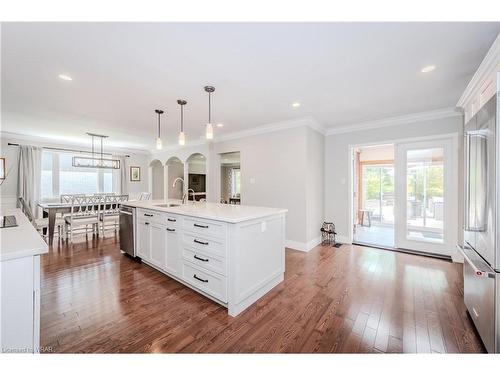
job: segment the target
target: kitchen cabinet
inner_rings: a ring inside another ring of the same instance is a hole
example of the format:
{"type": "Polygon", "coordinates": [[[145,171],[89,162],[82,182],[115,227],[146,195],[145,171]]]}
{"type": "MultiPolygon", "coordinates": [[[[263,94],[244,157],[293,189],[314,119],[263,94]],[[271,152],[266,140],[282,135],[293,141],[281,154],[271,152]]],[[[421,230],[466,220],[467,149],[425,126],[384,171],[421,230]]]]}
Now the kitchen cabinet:
{"type": "Polygon", "coordinates": [[[166,246],[167,242],[166,239],[167,235],[166,226],[159,224],[153,223],[149,225],[150,233],[150,262],[160,269],[164,269],[166,265],[166,246]]]}
{"type": "Polygon", "coordinates": [[[1,229],[0,242],[0,353],[35,353],[40,352],[40,255],[48,252],[47,245],[33,226],[19,209],[2,211],[2,215],[11,215],[15,216],[18,226],[1,229]]]}
{"type": "Polygon", "coordinates": [[[150,259],[151,257],[150,249],[151,239],[150,222],[142,220],[138,220],[137,225],[136,234],[137,232],[137,255],[142,259],[150,259]]]}
{"type": "Polygon", "coordinates": [[[166,226],[166,263],[165,270],[171,274],[175,276],[180,276],[181,268],[181,264],[180,260],[181,258],[179,242],[179,236],[176,228],[166,226]]]}
{"type": "Polygon", "coordinates": [[[500,77],[498,73],[500,72],[500,63],[498,59],[500,55],[500,36],[498,36],[477,70],[457,103],[457,107],[462,108],[464,112],[464,123],[468,123],[471,118],[497,93],[500,87],[500,77]]]}

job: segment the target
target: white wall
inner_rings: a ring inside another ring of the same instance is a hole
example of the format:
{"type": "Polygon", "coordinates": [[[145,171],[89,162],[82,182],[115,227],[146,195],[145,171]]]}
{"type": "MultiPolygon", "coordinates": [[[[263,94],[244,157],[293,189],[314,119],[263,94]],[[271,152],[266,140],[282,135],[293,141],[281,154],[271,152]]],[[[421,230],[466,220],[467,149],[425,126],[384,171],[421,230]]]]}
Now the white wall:
{"type": "Polygon", "coordinates": [[[152,179],[152,184],[151,189],[152,195],[152,199],[164,199],[164,182],[165,184],[164,177],[164,163],[158,160],[153,160],[150,165],[150,171],[152,179]]]}
{"type": "Polygon", "coordinates": [[[179,177],[184,179],[184,164],[181,162],[172,160],[166,165],[168,177],[168,186],[167,190],[169,199],[181,199],[183,194],[183,188],[181,183],[177,183],[175,187],[172,186],[175,179],[179,177]]]}
{"type": "Polygon", "coordinates": [[[125,159],[125,170],[124,193],[129,195],[131,199],[138,199],[142,192],[148,192],[149,188],[148,184],[149,162],[150,157],[149,154],[140,154],[126,153],[131,156],[125,159]],[[130,166],[136,166],[140,167],[140,181],[130,181],[130,166]]]}
{"type": "Polygon", "coordinates": [[[306,228],[307,248],[309,249],[320,243],[320,229],[324,220],[324,136],[321,134],[311,129],[307,129],[307,153],[306,176],[306,228]]]}
{"type": "MultiPolygon", "coordinates": [[[[351,227],[349,223],[349,185],[348,180],[350,164],[349,146],[379,142],[386,143],[399,139],[414,138],[443,134],[455,133],[462,134],[463,120],[461,116],[451,117],[373,129],[368,129],[347,133],[328,135],[325,139],[325,219],[334,222],[341,241],[347,241],[351,227]]],[[[458,212],[463,212],[462,167],[461,137],[459,137],[459,149],[455,156],[459,159],[459,172],[458,181],[459,191],[458,212]]],[[[459,215],[459,227],[461,228],[461,215],[459,215]]]]}

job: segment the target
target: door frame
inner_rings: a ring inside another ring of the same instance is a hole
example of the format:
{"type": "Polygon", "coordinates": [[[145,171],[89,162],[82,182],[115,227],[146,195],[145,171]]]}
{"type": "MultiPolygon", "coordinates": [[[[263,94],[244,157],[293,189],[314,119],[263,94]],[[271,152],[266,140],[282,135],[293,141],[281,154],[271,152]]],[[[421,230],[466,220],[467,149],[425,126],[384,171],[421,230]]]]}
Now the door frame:
{"type": "Polygon", "coordinates": [[[443,152],[444,174],[443,178],[444,190],[443,194],[444,200],[444,210],[443,243],[435,243],[428,241],[411,240],[407,238],[407,205],[396,205],[395,214],[395,222],[403,223],[395,229],[395,241],[396,247],[413,251],[448,256],[452,255],[456,242],[455,228],[458,228],[457,211],[457,205],[452,202],[458,202],[458,190],[453,182],[453,176],[457,176],[457,171],[454,165],[452,140],[442,138],[423,141],[398,143],[395,149],[395,175],[396,197],[402,198],[407,198],[407,151],[418,149],[443,148],[443,152]]]}
{"type": "MultiPolygon", "coordinates": [[[[450,244],[453,244],[453,249],[449,249],[453,261],[461,261],[461,257],[456,251],[455,246],[458,242],[458,227],[459,223],[458,216],[458,197],[460,193],[459,182],[458,164],[460,143],[459,142],[459,132],[454,133],[446,133],[429,136],[388,139],[370,142],[348,144],[347,161],[348,165],[347,192],[347,198],[349,203],[348,218],[349,229],[347,241],[351,245],[353,241],[353,212],[354,208],[353,195],[353,181],[354,175],[353,152],[355,148],[380,145],[394,145],[395,149],[397,144],[448,139],[451,141],[451,158],[452,178],[453,186],[457,186],[452,194],[457,204],[453,206],[455,212],[452,218],[453,222],[451,224],[453,228],[450,231],[450,244]]],[[[395,201],[395,210],[397,210],[397,204],[395,201]]],[[[395,242],[396,249],[398,244],[395,242]]]]}

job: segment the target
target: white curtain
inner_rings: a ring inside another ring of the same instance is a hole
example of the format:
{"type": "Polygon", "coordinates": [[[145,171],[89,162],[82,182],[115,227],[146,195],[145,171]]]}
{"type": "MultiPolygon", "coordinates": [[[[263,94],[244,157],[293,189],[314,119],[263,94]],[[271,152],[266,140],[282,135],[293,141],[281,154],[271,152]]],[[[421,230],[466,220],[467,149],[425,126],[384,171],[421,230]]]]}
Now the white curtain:
{"type": "Polygon", "coordinates": [[[18,197],[22,197],[31,211],[34,217],[38,218],[38,207],[37,205],[40,199],[41,168],[42,148],[34,146],[24,145],[19,145],[19,163],[18,186],[18,197]]]}

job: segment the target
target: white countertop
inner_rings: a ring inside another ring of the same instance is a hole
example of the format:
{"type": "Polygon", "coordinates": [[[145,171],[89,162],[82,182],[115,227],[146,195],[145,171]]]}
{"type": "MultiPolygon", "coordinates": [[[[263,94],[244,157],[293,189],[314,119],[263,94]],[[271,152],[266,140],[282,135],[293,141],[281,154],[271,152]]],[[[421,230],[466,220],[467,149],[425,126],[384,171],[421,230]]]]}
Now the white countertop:
{"type": "Polygon", "coordinates": [[[18,226],[6,228],[0,228],[0,261],[9,260],[24,257],[43,254],[48,252],[48,246],[43,239],[20,209],[8,209],[0,211],[0,214],[5,216],[10,215],[15,215],[18,226]]]}
{"type": "Polygon", "coordinates": [[[287,213],[287,209],[239,205],[232,205],[216,203],[200,202],[194,203],[190,202],[184,205],[173,207],[158,207],[159,204],[179,204],[179,200],[153,200],[149,201],[129,201],[122,205],[152,210],[201,218],[231,223],[236,223],[266,217],[273,215],[287,213]]]}

